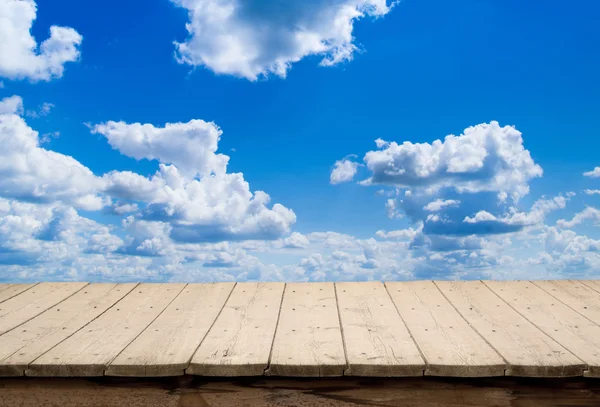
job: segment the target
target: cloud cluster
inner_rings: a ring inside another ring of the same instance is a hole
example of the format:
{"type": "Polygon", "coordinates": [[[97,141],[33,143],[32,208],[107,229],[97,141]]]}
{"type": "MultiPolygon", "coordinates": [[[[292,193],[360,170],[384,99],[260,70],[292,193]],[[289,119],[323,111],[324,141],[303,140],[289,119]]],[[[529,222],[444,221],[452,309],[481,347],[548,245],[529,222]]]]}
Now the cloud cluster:
{"type": "Polygon", "coordinates": [[[178,61],[195,66],[202,65],[218,74],[227,74],[254,80],[261,76],[272,74],[285,77],[292,64],[310,55],[322,56],[321,65],[329,66],[350,60],[358,49],[353,36],[354,22],[363,17],[381,17],[388,13],[391,7],[386,0],[311,0],[307,1],[293,0],[286,1],[236,0],[171,0],[177,5],[188,10],[189,22],[186,26],[190,37],[184,42],[176,43],[178,61]]]}
{"type": "Polygon", "coordinates": [[[37,6],[34,0],[0,0],[0,62],[0,76],[12,79],[28,79],[32,81],[48,81],[55,78],[60,78],[63,74],[65,63],[77,61],[80,55],[79,47],[82,41],[82,36],[71,27],[50,26],[50,37],[43,41],[39,46],[31,34],[31,27],[36,18],[37,6]]]}
{"type": "Polygon", "coordinates": [[[450,247],[476,247],[477,240],[470,242],[462,237],[512,233],[517,232],[528,226],[539,224],[550,211],[563,208],[571,195],[559,196],[549,200],[544,198],[535,203],[528,213],[521,211],[516,204],[529,192],[529,181],[542,175],[542,168],[534,162],[529,152],[524,147],[521,133],[512,126],[501,127],[496,121],[467,128],[460,136],[451,135],[431,143],[389,142],[380,139],[376,140],[377,150],[366,152],[363,163],[370,172],[369,177],[359,183],[363,185],[380,185],[395,189],[395,197],[387,199],[385,206],[390,218],[397,219],[405,216],[413,223],[420,226],[422,236],[416,236],[413,247],[422,247],[426,245],[433,250],[446,250],[450,247]]]}
{"type": "Polygon", "coordinates": [[[261,239],[276,239],[289,233],[296,218],[294,212],[280,204],[269,205],[270,196],[262,191],[252,192],[242,173],[226,173],[226,167],[229,157],[216,152],[221,131],[213,124],[197,120],[158,127],[149,124],[108,122],[94,127],[95,132],[104,135],[112,146],[124,154],[139,159],[144,158],[160,161],[159,170],[150,177],[127,171],[113,171],[98,177],[74,158],[41,148],[38,133],[29,127],[18,113],[23,111],[20,97],[13,97],[0,101],[0,142],[4,146],[0,153],[0,190],[3,197],[31,202],[48,203],[56,202],[87,210],[99,210],[109,206],[116,213],[138,212],[134,219],[167,223],[171,238],[181,242],[210,242],[228,240],[261,239]]]}

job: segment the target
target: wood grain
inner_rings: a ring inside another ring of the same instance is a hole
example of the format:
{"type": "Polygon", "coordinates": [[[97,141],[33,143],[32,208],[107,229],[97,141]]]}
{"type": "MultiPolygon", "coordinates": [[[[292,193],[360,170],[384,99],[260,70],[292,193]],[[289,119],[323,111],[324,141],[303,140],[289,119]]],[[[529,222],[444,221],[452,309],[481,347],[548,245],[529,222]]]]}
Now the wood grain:
{"type": "Polygon", "coordinates": [[[0,304],[0,335],[24,323],[64,300],[84,287],[88,283],[41,283],[7,300],[0,304]]]}
{"type": "Polygon", "coordinates": [[[186,284],[140,284],[114,306],[86,326],[31,363],[25,372],[26,376],[102,376],[109,363],[150,324],[184,288],[186,284]]]}
{"type": "Polygon", "coordinates": [[[263,374],[268,365],[270,351],[276,327],[280,304],[284,289],[284,283],[238,283],[234,289],[216,321],[193,356],[189,367],[185,372],[189,374],[211,376],[254,376],[263,374]]]}
{"type": "Polygon", "coordinates": [[[427,362],[426,375],[461,377],[503,376],[506,366],[501,356],[474,330],[469,325],[440,292],[432,281],[420,281],[401,283],[385,283],[395,304],[423,354],[427,362]]]}
{"type": "Polygon", "coordinates": [[[489,288],[479,281],[463,282],[439,282],[435,283],[456,309],[478,333],[484,337],[489,344],[495,348],[508,363],[507,375],[542,377],[552,377],[581,376],[586,367],[585,363],[575,356],[562,346],[542,332],[492,292],[489,288]]]}
{"type": "Polygon", "coordinates": [[[47,351],[73,334],[96,318],[118,301],[134,288],[137,284],[122,284],[106,283],[104,284],[90,284],[70,297],[20,326],[19,328],[10,331],[0,337],[0,376],[22,376],[30,363],[47,351]],[[117,287],[121,288],[118,292],[117,287]]]}
{"type": "Polygon", "coordinates": [[[174,376],[183,375],[193,355],[218,315],[234,287],[235,283],[218,283],[214,284],[189,284],[169,306],[129,345],[120,354],[108,367],[104,374],[116,376],[174,376]]]}
{"type": "Polygon", "coordinates": [[[287,285],[281,308],[281,313],[273,346],[271,361],[268,374],[280,376],[318,377],[329,376],[342,376],[346,366],[346,362],[337,307],[335,291],[333,283],[293,283],[287,285]]]}
{"type": "Polygon", "coordinates": [[[343,335],[345,342],[348,367],[343,375],[392,377],[405,376],[422,376],[425,369],[425,363],[409,332],[406,328],[383,284],[379,282],[351,282],[347,283],[335,283],[343,335]]]}
{"type": "Polygon", "coordinates": [[[600,326],[590,321],[540,288],[528,281],[501,282],[497,281],[488,281],[486,285],[513,308],[526,318],[542,331],[555,340],[588,365],[588,369],[585,374],[591,377],[598,377],[600,373],[600,326]]]}

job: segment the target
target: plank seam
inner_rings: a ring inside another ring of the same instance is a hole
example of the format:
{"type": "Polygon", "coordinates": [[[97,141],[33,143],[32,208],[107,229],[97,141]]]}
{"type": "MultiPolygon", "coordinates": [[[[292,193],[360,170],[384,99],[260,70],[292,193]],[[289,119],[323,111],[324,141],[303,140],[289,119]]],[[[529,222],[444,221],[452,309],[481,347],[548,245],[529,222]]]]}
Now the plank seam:
{"type": "Polygon", "coordinates": [[[442,295],[461,317],[477,335],[479,335],[491,349],[493,349],[504,362],[505,364],[504,374],[506,377],[506,372],[510,370],[512,366],[510,364],[498,350],[482,335],[458,309],[452,302],[444,293],[437,284],[436,281],[432,281],[436,288],[439,290],[442,295]]]}
{"type": "MultiPolygon", "coordinates": [[[[30,321],[49,310],[51,308],[55,307],[55,306],[60,304],[64,301],[68,299],[82,290],[90,284],[88,283],[82,286],[82,287],[58,302],[51,305],[47,308],[41,311],[27,320],[3,332],[0,332],[0,336],[5,334],[17,328],[30,321]]],[[[19,310],[15,311],[12,312],[18,312],[19,310]]],[[[27,289],[23,292],[28,291],[27,289]]],[[[46,295],[53,293],[51,292],[46,295]]]]}
{"type": "MultiPolygon", "coordinates": [[[[29,290],[35,287],[40,284],[39,281],[38,283],[34,283],[31,287],[27,288],[24,290],[5,299],[1,301],[0,300],[0,304],[17,296],[24,293],[29,290]]],[[[7,287],[6,289],[8,289],[7,287]]]]}
{"type": "Polygon", "coordinates": [[[214,325],[219,318],[222,312],[230,298],[234,290],[237,285],[237,282],[235,282],[231,289],[221,308],[217,314],[213,321],[207,330],[205,334],[196,348],[192,353],[190,358],[187,363],[187,367],[183,370],[187,374],[187,370],[192,361],[195,354],[196,354],[208,335],[211,331],[214,325]]]}
{"type": "MultiPolygon", "coordinates": [[[[566,306],[587,320],[596,325],[600,325],[600,323],[597,322],[592,320],[578,311],[578,310],[572,307],[568,304],[564,302],[554,295],[549,291],[546,290],[542,287],[537,284],[536,285],[534,281],[528,281],[530,282],[535,286],[539,288],[550,295],[558,301],[566,306]]],[[[590,288],[594,291],[597,291],[592,288],[585,284],[584,283],[585,286],[590,288]]],[[[565,290],[561,290],[567,294],[570,294],[565,290]]],[[[572,280],[575,281],[581,282],[581,280],[572,280]]],[[[560,287],[558,289],[560,290],[560,287]]]]}
{"type": "Polygon", "coordinates": [[[400,312],[393,298],[390,293],[388,288],[387,283],[383,283],[384,287],[387,294],[394,307],[402,321],[409,334],[409,335],[416,347],[419,352],[426,367],[421,374],[424,376],[429,367],[429,363],[416,340],[413,335],[406,322],[400,312]]]}
{"type": "MultiPolygon", "coordinates": [[[[586,367],[582,372],[584,372],[589,369],[589,365],[584,361],[577,355],[564,345],[555,339],[543,330],[536,324],[530,320],[523,314],[506,301],[482,280],[480,280],[483,285],[502,301],[508,305],[512,309],[521,316],[532,325],[539,331],[545,335],[550,339],[558,344],[582,362],[586,367]]],[[[531,283],[531,281],[527,280],[528,283],[531,283]]]]}
{"type": "MultiPolygon", "coordinates": [[[[4,358],[5,359],[0,360],[0,364],[1,363],[6,360],[9,359],[21,350],[23,348],[19,348],[9,355],[4,358]]],[[[115,287],[111,288],[105,295],[106,295],[115,288],[118,284],[114,283],[115,287]]],[[[31,322],[31,320],[40,316],[46,312],[47,310],[43,312],[30,320],[31,322]]],[[[82,289],[88,287],[90,284],[87,285],[82,288],[82,289]]],[[[74,295],[81,291],[82,290],[80,290],[73,294],[74,295]]],[[[62,340],[66,340],[68,338],[66,338],[62,340]]],[[[52,347],[59,345],[57,344],[52,347]]],[[[65,300],[69,298],[69,297],[65,299],[65,300]]],[[[59,343],[62,342],[61,340],[59,343]]],[[[44,353],[47,352],[46,350],[44,353]]],[[[78,331],[77,329],[76,333],[78,331]]],[[[84,327],[80,328],[81,329],[84,327]]],[[[73,334],[69,335],[70,336],[73,334]]],[[[30,362],[31,363],[34,361],[30,362]]],[[[57,303],[56,305],[58,305],[57,303]]],[[[9,332],[8,330],[7,332],[9,332]]],[[[50,350],[49,348],[48,350],[50,350]]],[[[86,324],[87,326],[87,323],[86,324]]],[[[29,367],[29,364],[28,365],[29,367]]]]}
{"type": "Polygon", "coordinates": [[[279,325],[280,317],[282,309],[283,297],[284,299],[285,292],[287,288],[287,283],[284,283],[284,288],[283,288],[279,306],[278,314],[276,323],[269,353],[268,361],[267,362],[267,366],[263,371],[263,375],[268,376],[270,375],[269,369],[270,369],[272,357],[272,353],[274,348],[275,339],[277,334],[277,330],[279,325]]]}
{"type": "Polygon", "coordinates": [[[337,283],[334,283],[334,291],[336,303],[336,308],[338,316],[338,320],[340,328],[340,332],[341,334],[345,360],[345,366],[342,372],[342,376],[345,376],[347,371],[350,369],[348,356],[347,355],[347,351],[346,340],[343,327],[340,309],[339,304],[337,289],[337,283]]]}
{"type": "MultiPolygon", "coordinates": [[[[597,288],[593,287],[593,286],[586,283],[586,281],[591,281],[589,280],[575,280],[596,292],[600,293],[600,290],[597,288]]],[[[596,281],[598,280],[594,280],[592,281],[596,281]]]]}
{"type": "MultiPolygon", "coordinates": [[[[117,301],[109,307],[103,312],[88,322],[79,329],[74,332],[66,337],[62,340],[42,353],[37,357],[33,360],[28,363],[27,366],[29,368],[31,364],[62,343],[86,327],[91,323],[107,312],[108,310],[112,308],[117,304],[139,285],[141,283],[137,283],[130,291],[125,294],[117,301]]],[[[117,283],[115,283],[115,287],[112,288],[109,292],[118,287],[120,285],[117,283]]],[[[25,371],[24,374],[25,376],[25,371]]]]}
{"type": "MultiPolygon", "coordinates": [[[[173,297],[171,301],[169,301],[167,305],[149,322],[145,328],[141,330],[139,334],[137,335],[118,352],[105,366],[107,369],[117,357],[130,345],[160,316],[175,300],[183,291],[188,285],[187,282],[182,288],[178,294],[173,297]]],[[[146,365],[144,365],[144,376],[146,376],[146,365]]],[[[106,369],[103,369],[103,376],[105,375],[106,369]]],[[[169,283],[160,283],[164,285],[169,283]]]]}

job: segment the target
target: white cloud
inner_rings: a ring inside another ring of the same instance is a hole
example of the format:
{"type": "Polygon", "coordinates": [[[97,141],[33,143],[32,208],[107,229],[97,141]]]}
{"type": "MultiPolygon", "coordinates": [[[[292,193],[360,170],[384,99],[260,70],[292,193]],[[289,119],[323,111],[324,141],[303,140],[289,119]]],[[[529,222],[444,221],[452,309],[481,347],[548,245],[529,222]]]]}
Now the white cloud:
{"type": "Polygon", "coordinates": [[[90,210],[97,210],[105,206],[105,200],[99,194],[102,184],[100,179],[96,177],[90,170],[71,157],[41,148],[38,133],[29,127],[22,118],[15,114],[22,110],[20,97],[4,98],[0,103],[0,160],[0,190],[4,197],[32,201],[46,202],[61,201],[80,208],[90,210]]]}
{"type": "Polygon", "coordinates": [[[242,173],[226,173],[228,156],[216,153],[221,132],[214,124],[193,120],[187,123],[170,123],[161,128],[148,124],[129,124],[112,122],[94,127],[94,131],[104,134],[115,147],[132,157],[154,159],[160,162],[159,169],[154,176],[146,177],[136,173],[114,171],[99,177],[73,158],[40,147],[39,134],[29,127],[21,117],[11,112],[22,111],[21,98],[13,97],[0,102],[0,127],[0,190],[3,197],[42,203],[58,202],[87,210],[99,210],[111,204],[111,198],[126,200],[127,206],[118,205],[113,208],[113,213],[122,214],[139,208],[141,220],[167,222],[171,238],[181,242],[191,241],[195,242],[254,239],[275,239],[289,234],[291,225],[297,220],[294,212],[280,204],[269,205],[270,196],[262,191],[252,192],[242,173]]]}
{"type": "Polygon", "coordinates": [[[586,189],[584,191],[585,194],[590,195],[600,195],[600,190],[596,190],[586,189]]]}
{"type": "Polygon", "coordinates": [[[576,214],[571,221],[569,221],[562,219],[557,221],[557,226],[564,228],[572,228],[587,221],[591,221],[592,223],[596,225],[600,224],[600,210],[588,206],[582,211],[576,214]]]}
{"type": "Polygon", "coordinates": [[[401,145],[394,142],[382,144],[383,149],[368,152],[365,156],[364,160],[372,175],[364,184],[382,184],[408,188],[427,188],[431,190],[438,190],[442,188],[451,188],[459,192],[487,192],[506,193],[516,201],[529,192],[528,181],[543,174],[541,167],[534,163],[528,151],[524,148],[521,133],[511,126],[500,127],[496,121],[467,128],[461,136],[448,135],[444,141],[437,140],[430,144],[405,142],[401,145]]]}
{"type": "Polygon", "coordinates": [[[583,173],[584,176],[589,177],[595,178],[600,177],[600,166],[598,166],[593,169],[593,170],[586,172],[583,173]]]}
{"type": "Polygon", "coordinates": [[[152,124],[128,123],[110,121],[106,123],[97,125],[93,128],[93,132],[104,135],[111,146],[123,154],[139,160],[143,159],[156,160],[166,164],[174,164],[180,172],[192,177],[199,175],[204,176],[212,173],[221,174],[225,173],[229,157],[225,155],[216,153],[222,132],[214,123],[208,123],[202,120],[192,120],[186,123],[168,123],[163,127],[156,127],[152,124]]]}
{"type": "Polygon", "coordinates": [[[271,74],[285,77],[292,64],[309,55],[322,55],[321,65],[328,66],[351,60],[358,47],[352,34],[354,21],[364,17],[380,17],[388,13],[391,9],[386,0],[313,0],[309,1],[291,0],[286,2],[249,0],[172,0],[174,4],[187,9],[190,21],[186,26],[190,37],[184,42],[177,44],[177,61],[195,66],[202,65],[218,74],[228,74],[253,80],[271,74]]]}
{"type": "Polygon", "coordinates": [[[5,99],[0,100],[0,114],[5,115],[15,114],[19,115],[23,113],[23,102],[21,97],[14,95],[14,96],[3,98],[5,99]]]}
{"type": "Polygon", "coordinates": [[[336,161],[333,169],[330,175],[330,184],[336,184],[351,181],[354,177],[360,164],[354,162],[347,159],[336,161]]]}
{"type": "Polygon", "coordinates": [[[126,214],[128,213],[137,212],[139,209],[137,204],[122,203],[118,203],[114,205],[113,205],[112,209],[115,214],[120,215],[126,214]]]}
{"type": "Polygon", "coordinates": [[[376,232],[376,236],[384,239],[397,240],[411,240],[415,238],[420,231],[421,228],[414,229],[412,228],[405,229],[388,231],[380,230],[376,232]]]}
{"type": "Polygon", "coordinates": [[[310,243],[306,236],[302,235],[302,234],[297,232],[293,232],[289,237],[284,238],[282,243],[284,248],[307,248],[310,243]]]}
{"type": "Polygon", "coordinates": [[[142,211],[142,218],[149,220],[160,220],[171,224],[170,236],[180,242],[195,242],[254,239],[275,239],[290,232],[290,228],[296,219],[294,212],[278,203],[269,208],[270,196],[262,191],[251,192],[248,184],[241,173],[226,173],[229,156],[216,153],[222,131],[213,123],[208,123],[201,120],[193,120],[187,123],[168,123],[162,128],[150,124],[111,122],[95,126],[92,131],[105,136],[113,147],[124,154],[137,159],[147,158],[161,163],[156,174],[148,178],[132,172],[112,172],[105,175],[106,191],[109,195],[126,200],[142,201],[146,204],[142,211]]]}
{"type": "Polygon", "coordinates": [[[434,212],[436,212],[448,207],[456,206],[460,204],[460,200],[448,200],[438,199],[436,200],[431,202],[426,205],[423,209],[427,211],[434,212]]]}
{"type": "Polygon", "coordinates": [[[79,47],[82,41],[82,36],[71,27],[50,26],[50,37],[38,45],[31,35],[31,28],[36,17],[37,7],[34,0],[0,0],[0,50],[0,76],[12,79],[28,79],[32,81],[48,81],[55,78],[59,78],[63,75],[64,63],[78,61],[80,54],[79,47]]]}

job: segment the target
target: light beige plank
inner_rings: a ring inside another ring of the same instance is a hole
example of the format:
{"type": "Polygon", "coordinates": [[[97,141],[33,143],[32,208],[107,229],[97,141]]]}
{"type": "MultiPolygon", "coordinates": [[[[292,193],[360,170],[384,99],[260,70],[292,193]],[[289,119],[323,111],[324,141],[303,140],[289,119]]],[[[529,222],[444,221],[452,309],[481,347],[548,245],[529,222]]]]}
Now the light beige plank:
{"type": "Polygon", "coordinates": [[[140,284],[120,301],[91,323],[31,363],[25,372],[26,376],[101,376],[109,363],[151,323],[184,288],[186,284],[140,284]]]}
{"type": "Polygon", "coordinates": [[[0,303],[1,303],[20,294],[21,293],[35,286],[37,284],[3,284],[0,288],[0,303]]]}
{"type": "Polygon", "coordinates": [[[514,281],[508,282],[490,281],[485,283],[488,287],[542,331],[562,345],[588,365],[588,369],[585,373],[586,376],[595,377],[600,376],[600,326],[592,322],[558,300],[545,291],[528,281],[514,281]]]}
{"type": "Polygon", "coordinates": [[[0,337],[0,376],[22,376],[30,363],[47,351],[61,342],[99,316],[123,297],[134,288],[136,284],[90,284],[67,299],[25,323],[18,328],[10,331],[0,337]]]}
{"type": "Polygon", "coordinates": [[[20,325],[47,310],[75,293],[88,284],[86,283],[41,283],[30,289],[0,304],[0,335],[20,325]]]}
{"type": "Polygon", "coordinates": [[[578,280],[582,283],[593,289],[598,292],[600,292],[600,280],[578,280]]]}
{"type": "Polygon", "coordinates": [[[470,377],[503,376],[507,364],[498,353],[475,331],[468,324],[441,293],[432,281],[415,281],[417,282],[386,283],[389,292],[413,337],[416,341],[426,360],[427,364],[426,375],[460,377],[470,377]]]}
{"type": "Polygon", "coordinates": [[[113,361],[105,372],[105,375],[122,376],[174,376],[183,375],[193,355],[221,310],[234,287],[235,283],[217,283],[215,284],[189,284],[181,293],[147,329],[139,336],[113,361]]]}
{"type": "Polygon", "coordinates": [[[477,281],[463,282],[436,282],[436,284],[450,301],[473,328],[477,330],[503,357],[507,362],[509,366],[506,371],[506,375],[519,376],[544,377],[581,376],[585,368],[585,364],[579,359],[542,332],[509,306],[482,283],[477,281]]]}
{"type": "Polygon", "coordinates": [[[354,376],[376,376],[385,377],[422,376],[425,369],[425,363],[409,332],[406,328],[383,284],[379,282],[350,282],[335,284],[343,338],[345,342],[348,366],[343,375],[354,376]]]}
{"type": "Polygon", "coordinates": [[[209,376],[255,376],[263,374],[268,365],[269,355],[277,323],[278,315],[285,284],[281,283],[238,283],[234,289],[216,321],[193,356],[189,367],[185,372],[189,374],[209,376]]]}
{"type": "Polygon", "coordinates": [[[533,281],[532,283],[539,287],[550,294],[582,315],[594,322],[600,325],[600,293],[583,282],[575,280],[556,280],[554,281],[533,281]]]}
{"type": "Polygon", "coordinates": [[[281,308],[281,312],[273,346],[271,361],[267,374],[281,376],[305,376],[309,377],[328,376],[342,376],[346,365],[346,361],[338,315],[335,291],[333,283],[295,283],[287,285],[281,308]]]}

